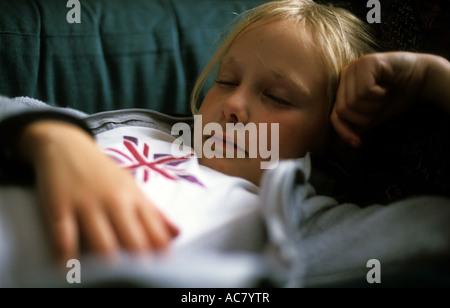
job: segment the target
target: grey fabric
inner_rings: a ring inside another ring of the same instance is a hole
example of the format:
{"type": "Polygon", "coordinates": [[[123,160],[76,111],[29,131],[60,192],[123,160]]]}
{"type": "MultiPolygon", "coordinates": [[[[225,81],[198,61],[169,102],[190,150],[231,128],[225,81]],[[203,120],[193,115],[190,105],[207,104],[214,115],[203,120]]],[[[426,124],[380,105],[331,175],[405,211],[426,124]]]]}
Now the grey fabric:
{"type": "MultiPolygon", "coordinates": [[[[450,286],[450,268],[448,264],[450,253],[450,200],[442,197],[425,196],[403,200],[386,206],[376,204],[363,208],[353,204],[339,204],[334,198],[317,194],[310,181],[314,173],[311,156],[307,155],[304,159],[281,161],[276,169],[266,170],[261,187],[261,203],[270,240],[267,249],[258,254],[229,255],[217,256],[201,252],[197,255],[189,255],[190,262],[181,262],[186,256],[180,255],[173,264],[161,262],[161,267],[157,270],[142,263],[126,262],[115,268],[93,266],[86,277],[87,286],[100,286],[113,283],[143,286],[189,286],[190,278],[199,273],[206,274],[201,269],[205,261],[228,266],[207,269],[212,274],[192,286],[254,287],[269,281],[273,286],[291,287],[368,286],[366,276],[369,270],[366,263],[372,259],[378,259],[381,265],[381,286],[424,285],[441,285],[450,286]],[[228,268],[249,268],[222,284],[223,280],[228,274],[228,268]],[[177,272],[188,267],[192,269],[181,275],[177,272]]],[[[176,118],[146,110],[134,109],[89,115],[73,112],[73,117],[85,121],[96,134],[122,125],[139,125],[159,128],[168,132],[172,124],[181,119],[191,123],[191,118],[176,118]]],[[[47,107],[34,100],[27,99],[13,100],[0,97],[0,119],[4,120],[11,116],[47,107]]],[[[39,281],[48,275],[47,286],[65,286],[66,282],[55,279],[53,272],[46,272],[39,272],[39,281]]],[[[36,282],[32,276],[20,280],[20,286],[33,286],[36,282]]],[[[55,113],[72,111],[51,108],[55,113]]],[[[29,219],[40,219],[35,215],[27,215],[29,219]]]]}
{"type": "Polygon", "coordinates": [[[163,131],[171,135],[171,130],[173,125],[180,122],[189,124],[191,127],[193,124],[193,117],[175,117],[150,110],[144,109],[127,109],[125,110],[121,110],[102,112],[87,116],[84,120],[95,135],[114,128],[125,126],[137,126],[155,128],[163,131]]]}
{"type": "Polygon", "coordinates": [[[91,131],[81,119],[87,115],[85,113],[69,108],[52,107],[38,100],[26,97],[21,97],[12,99],[6,97],[0,96],[0,182],[5,183],[15,183],[28,184],[33,182],[34,177],[32,168],[23,162],[17,154],[15,149],[19,134],[24,127],[35,121],[46,119],[58,120],[73,123],[91,135],[91,131]]]}
{"type": "Polygon", "coordinates": [[[33,98],[27,97],[20,97],[10,98],[0,95],[0,121],[17,114],[24,112],[37,111],[48,110],[55,111],[71,115],[77,118],[82,118],[87,116],[87,114],[81,111],[74,109],[70,108],[56,107],[51,106],[39,100],[33,98]]]}
{"type": "Polygon", "coordinates": [[[386,286],[408,284],[441,284],[450,285],[450,268],[449,264],[450,248],[450,199],[431,196],[425,196],[408,199],[385,206],[377,205],[361,208],[354,204],[339,204],[330,197],[317,195],[314,188],[309,184],[307,164],[302,160],[280,162],[278,168],[267,172],[264,178],[261,199],[272,244],[279,253],[279,258],[287,267],[286,285],[298,287],[355,285],[360,286],[369,286],[366,277],[370,269],[367,265],[368,260],[377,259],[381,265],[381,283],[386,286]]]}
{"type": "MultiPolygon", "coordinates": [[[[263,255],[248,251],[218,253],[218,251],[197,249],[189,250],[184,249],[177,251],[176,255],[169,258],[163,255],[148,254],[139,259],[124,253],[118,263],[110,264],[103,259],[85,255],[80,258],[82,266],[82,284],[73,287],[96,287],[119,286],[148,287],[215,287],[219,288],[246,287],[256,287],[272,279],[271,269],[263,255]]],[[[63,275],[51,264],[51,246],[43,222],[42,214],[37,204],[37,197],[34,190],[23,186],[0,186],[0,287],[69,287],[64,271],[63,275]]],[[[76,119],[81,119],[88,124],[94,135],[121,126],[140,126],[157,128],[169,133],[172,124],[182,120],[191,123],[192,118],[177,118],[151,111],[136,109],[105,112],[89,116],[75,111],[52,107],[32,99],[24,99],[18,100],[3,98],[0,107],[3,106],[3,123],[9,118],[36,112],[47,109],[53,112],[70,114],[76,119]]]]}

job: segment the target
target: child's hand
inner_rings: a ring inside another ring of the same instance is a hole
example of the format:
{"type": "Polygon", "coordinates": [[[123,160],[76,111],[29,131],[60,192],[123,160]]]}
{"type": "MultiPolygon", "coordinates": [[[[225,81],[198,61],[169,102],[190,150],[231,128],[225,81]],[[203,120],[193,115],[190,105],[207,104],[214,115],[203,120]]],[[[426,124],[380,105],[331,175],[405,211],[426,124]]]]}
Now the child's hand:
{"type": "Polygon", "coordinates": [[[140,190],[129,173],[119,167],[108,157],[102,153],[92,138],[76,127],[62,122],[46,122],[33,123],[25,129],[19,144],[21,149],[32,149],[23,156],[34,165],[36,176],[37,186],[51,235],[53,239],[58,257],[63,263],[79,254],[82,242],[90,252],[103,254],[111,256],[120,249],[136,252],[142,252],[146,250],[157,250],[165,248],[178,231],[158,210],[140,190]]]}
{"type": "Polygon", "coordinates": [[[336,99],[336,103],[331,115],[331,121],[336,131],[344,141],[355,147],[361,146],[361,135],[367,130],[376,126],[406,110],[410,106],[421,97],[429,60],[426,55],[403,52],[391,52],[366,55],[350,63],[342,72],[336,99]]]}

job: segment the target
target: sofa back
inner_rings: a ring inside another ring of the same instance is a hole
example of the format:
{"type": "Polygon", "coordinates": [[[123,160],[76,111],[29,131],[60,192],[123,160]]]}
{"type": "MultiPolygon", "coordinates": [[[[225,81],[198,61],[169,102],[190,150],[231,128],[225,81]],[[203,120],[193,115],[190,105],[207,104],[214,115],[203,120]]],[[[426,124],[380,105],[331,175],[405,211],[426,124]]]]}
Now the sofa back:
{"type": "Polygon", "coordinates": [[[190,115],[189,98],[195,80],[208,59],[212,56],[221,32],[236,14],[264,2],[255,0],[84,0],[77,1],[50,0],[1,0],[0,5],[0,94],[12,97],[19,96],[28,96],[42,100],[53,105],[73,107],[89,113],[122,108],[148,108],[174,115],[190,115]],[[80,8],[78,15],[76,9],[76,1],[80,8]],[[78,16],[80,23],[75,22],[78,16]]]}
{"type": "MultiPolygon", "coordinates": [[[[30,96],[58,106],[69,106],[89,113],[124,108],[147,108],[174,115],[190,115],[189,98],[195,80],[214,51],[225,27],[237,14],[269,0],[34,0],[0,0],[0,95],[13,96],[30,96]],[[79,15],[75,14],[75,3],[79,4],[79,15]]],[[[380,2],[381,23],[371,25],[379,40],[383,50],[404,50],[437,53],[450,59],[450,1],[385,0],[380,2]]],[[[330,2],[348,9],[365,21],[370,10],[369,0],[316,0],[320,2],[330,2]]]]}

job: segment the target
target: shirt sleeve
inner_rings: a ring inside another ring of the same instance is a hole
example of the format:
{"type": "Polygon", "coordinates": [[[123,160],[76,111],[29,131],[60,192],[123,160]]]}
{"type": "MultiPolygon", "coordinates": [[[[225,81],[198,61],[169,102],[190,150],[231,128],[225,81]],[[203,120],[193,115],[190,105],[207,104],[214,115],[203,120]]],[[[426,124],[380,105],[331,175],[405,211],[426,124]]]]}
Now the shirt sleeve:
{"type": "Polygon", "coordinates": [[[34,177],[34,172],[30,165],[21,160],[15,148],[18,136],[23,128],[34,122],[42,120],[55,120],[67,122],[77,126],[91,135],[93,135],[90,129],[82,118],[80,113],[73,112],[62,108],[53,107],[41,102],[32,99],[28,102],[25,100],[18,100],[0,96],[0,183],[5,184],[32,184],[34,177]]]}
{"type": "Polygon", "coordinates": [[[387,205],[373,204],[363,207],[353,203],[340,203],[330,196],[318,195],[316,190],[309,182],[312,167],[300,160],[288,160],[280,162],[276,169],[267,170],[263,178],[261,190],[261,202],[270,242],[274,247],[279,259],[288,267],[286,274],[286,285],[290,287],[324,287],[354,286],[359,287],[368,285],[367,275],[370,270],[369,261],[378,260],[383,266],[383,285],[391,286],[410,285],[443,282],[449,280],[443,266],[448,261],[450,230],[447,223],[450,219],[450,198],[427,195],[404,199],[387,205]]]}

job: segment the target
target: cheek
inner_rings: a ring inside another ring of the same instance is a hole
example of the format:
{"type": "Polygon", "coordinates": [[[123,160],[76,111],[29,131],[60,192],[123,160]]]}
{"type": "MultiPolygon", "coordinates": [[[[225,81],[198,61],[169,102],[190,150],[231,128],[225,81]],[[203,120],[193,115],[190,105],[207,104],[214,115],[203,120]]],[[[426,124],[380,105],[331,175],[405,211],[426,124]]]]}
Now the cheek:
{"type": "Polygon", "coordinates": [[[198,111],[198,113],[203,115],[208,114],[212,111],[218,110],[220,106],[219,105],[220,99],[218,93],[212,88],[207,92],[203,101],[198,111]]]}

